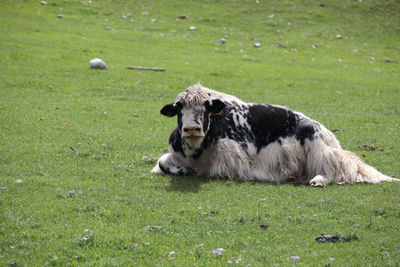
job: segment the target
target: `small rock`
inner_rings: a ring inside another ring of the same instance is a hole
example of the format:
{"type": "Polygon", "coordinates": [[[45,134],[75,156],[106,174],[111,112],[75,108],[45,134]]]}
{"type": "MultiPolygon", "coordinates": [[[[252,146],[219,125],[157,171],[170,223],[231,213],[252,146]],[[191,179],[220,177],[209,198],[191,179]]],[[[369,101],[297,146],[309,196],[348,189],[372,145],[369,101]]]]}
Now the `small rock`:
{"type": "Polygon", "coordinates": [[[108,26],[104,28],[104,30],[111,31],[113,30],[113,28],[109,26],[108,26]]]}
{"type": "Polygon", "coordinates": [[[286,48],[286,45],[285,45],[281,43],[280,44],[279,42],[278,47],[282,48],[286,48]]]}
{"type": "Polygon", "coordinates": [[[369,60],[374,61],[376,59],[373,57],[369,57],[369,60]]]}
{"type": "Polygon", "coordinates": [[[149,12],[146,12],[146,11],[141,14],[145,16],[149,15],[149,12]]]}
{"type": "Polygon", "coordinates": [[[257,42],[253,44],[253,48],[254,47],[258,48],[261,47],[261,43],[257,42]]]}
{"type": "Polygon", "coordinates": [[[268,225],[267,224],[261,224],[258,226],[262,229],[264,229],[268,228],[268,225]]]}
{"type": "Polygon", "coordinates": [[[145,229],[148,230],[160,230],[164,229],[160,226],[154,226],[148,225],[150,226],[145,226],[145,229]]]}
{"type": "Polygon", "coordinates": [[[312,44],[312,48],[317,48],[319,46],[316,44],[312,44]]]}
{"type": "Polygon", "coordinates": [[[358,53],[358,50],[356,49],[352,51],[355,53],[358,53]]]}
{"type": "Polygon", "coordinates": [[[386,57],[385,59],[385,63],[386,62],[390,63],[391,61],[391,59],[386,57]]]}
{"type": "Polygon", "coordinates": [[[226,42],[227,41],[223,38],[222,38],[217,42],[220,44],[225,44],[226,42]]]}
{"type": "Polygon", "coordinates": [[[294,53],[298,52],[298,50],[294,48],[295,49],[291,49],[291,52],[295,52],[294,53]]]}
{"type": "Polygon", "coordinates": [[[317,236],[316,241],[319,243],[326,243],[324,242],[333,243],[340,242],[344,241],[338,236],[328,235],[322,235],[318,237],[317,236]]]}
{"type": "Polygon", "coordinates": [[[189,16],[187,15],[183,15],[185,14],[177,16],[178,19],[189,19],[189,16]]]}
{"type": "Polygon", "coordinates": [[[273,19],[274,18],[274,14],[272,14],[266,17],[269,19],[273,19]]]}
{"type": "Polygon", "coordinates": [[[220,256],[220,254],[221,256],[224,251],[225,253],[225,249],[221,248],[219,248],[215,250],[211,250],[210,253],[216,255],[220,256]]]}
{"type": "Polygon", "coordinates": [[[191,26],[190,25],[189,30],[194,31],[197,29],[195,26],[191,26]]]}
{"type": "Polygon", "coordinates": [[[24,180],[18,179],[13,183],[18,184],[20,184],[24,182],[22,181],[24,180]]]}
{"type": "Polygon", "coordinates": [[[320,3],[320,7],[325,7],[327,5],[324,3],[320,3]]]}
{"type": "Polygon", "coordinates": [[[336,36],[337,39],[342,39],[342,35],[338,34],[336,36]]]}
{"type": "Polygon", "coordinates": [[[106,63],[102,60],[98,58],[95,58],[90,61],[90,67],[96,69],[105,69],[107,68],[106,63]]]}
{"type": "Polygon", "coordinates": [[[338,62],[341,63],[342,61],[342,59],[338,59],[338,62]]]}
{"type": "Polygon", "coordinates": [[[46,1],[41,1],[41,5],[46,5],[47,4],[46,1]]]}
{"type": "Polygon", "coordinates": [[[122,19],[127,19],[128,17],[124,15],[123,14],[122,19]]]}
{"type": "Polygon", "coordinates": [[[57,18],[63,19],[64,17],[64,15],[63,14],[59,14],[58,13],[57,18]]]}

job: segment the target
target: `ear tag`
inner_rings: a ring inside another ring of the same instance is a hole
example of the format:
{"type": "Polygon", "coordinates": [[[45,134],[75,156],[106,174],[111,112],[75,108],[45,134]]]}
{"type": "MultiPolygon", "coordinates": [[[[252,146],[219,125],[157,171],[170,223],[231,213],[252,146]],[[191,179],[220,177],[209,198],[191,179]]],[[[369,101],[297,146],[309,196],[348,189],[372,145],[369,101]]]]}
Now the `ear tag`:
{"type": "Polygon", "coordinates": [[[217,112],[219,113],[214,113],[214,115],[222,115],[222,112],[217,112]]]}

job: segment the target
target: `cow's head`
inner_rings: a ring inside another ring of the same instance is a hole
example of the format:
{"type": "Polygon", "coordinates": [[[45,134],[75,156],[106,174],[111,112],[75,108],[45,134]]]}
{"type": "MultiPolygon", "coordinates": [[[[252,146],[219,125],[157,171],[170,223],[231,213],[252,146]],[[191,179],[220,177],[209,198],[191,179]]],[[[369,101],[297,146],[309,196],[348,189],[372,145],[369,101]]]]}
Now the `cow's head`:
{"type": "Polygon", "coordinates": [[[186,103],[183,101],[176,101],[175,103],[166,105],[160,110],[161,114],[169,117],[178,116],[178,129],[182,138],[189,146],[194,147],[199,146],[209,130],[211,125],[215,119],[216,116],[220,116],[225,105],[220,99],[216,99],[212,100],[206,100],[196,104],[186,103]]]}

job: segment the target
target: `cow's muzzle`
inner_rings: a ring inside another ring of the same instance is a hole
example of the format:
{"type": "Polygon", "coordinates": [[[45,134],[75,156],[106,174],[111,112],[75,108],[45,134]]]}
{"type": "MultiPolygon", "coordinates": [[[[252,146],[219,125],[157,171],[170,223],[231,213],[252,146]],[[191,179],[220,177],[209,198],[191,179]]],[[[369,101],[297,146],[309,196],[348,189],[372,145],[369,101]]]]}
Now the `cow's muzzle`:
{"type": "Polygon", "coordinates": [[[192,126],[190,127],[183,127],[183,132],[182,137],[187,141],[190,143],[197,143],[203,139],[204,135],[201,127],[199,126],[192,126]]]}

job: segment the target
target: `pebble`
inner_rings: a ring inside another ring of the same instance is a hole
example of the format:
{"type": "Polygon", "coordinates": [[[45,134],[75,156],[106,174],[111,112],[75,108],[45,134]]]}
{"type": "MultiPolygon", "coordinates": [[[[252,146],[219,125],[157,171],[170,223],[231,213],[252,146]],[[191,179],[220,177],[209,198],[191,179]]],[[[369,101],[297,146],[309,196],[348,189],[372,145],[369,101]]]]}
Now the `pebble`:
{"type": "Polygon", "coordinates": [[[261,47],[261,43],[257,42],[253,44],[253,48],[254,47],[258,48],[261,47]]]}
{"type": "Polygon", "coordinates": [[[106,63],[102,60],[98,58],[95,58],[90,61],[90,67],[96,69],[105,69],[107,68],[106,63]]]}
{"type": "Polygon", "coordinates": [[[279,42],[278,47],[282,48],[286,48],[286,45],[285,45],[281,43],[280,44],[279,42]]]}
{"type": "Polygon", "coordinates": [[[225,44],[226,42],[227,41],[223,38],[222,38],[217,42],[220,44],[225,44]]]}
{"type": "Polygon", "coordinates": [[[58,14],[57,17],[58,18],[62,19],[63,17],[64,19],[64,15],[62,14],[58,14]]]}
{"type": "Polygon", "coordinates": [[[338,34],[336,36],[337,39],[342,39],[342,35],[338,34]]]}
{"type": "Polygon", "coordinates": [[[391,61],[391,59],[386,57],[385,59],[385,63],[386,62],[390,63],[391,61]]]}
{"type": "Polygon", "coordinates": [[[19,179],[14,182],[15,184],[19,184],[23,183],[23,180],[19,179]]]}
{"type": "Polygon", "coordinates": [[[46,5],[47,4],[46,1],[41,1],[41,5],[46,5]]]}
{"type": "Polygon", "coordinates": [[[197,29],[195,26],[191,26],[190,25],[189,30],[194,31],[197,29]]]}
{"type": "Polygon", "coordinates": [[[224,251],[225,253],[225,249],[221,248],[219,248],[215,250],[211,250],[210,253],[216,255],[222,255],[223,253],[224,251]]]}
{"type": "Polygon", "coordinates": [[[189,16],[187,15],[180,15],[176,18],[181,19],[189,19],[189,16]]]}

